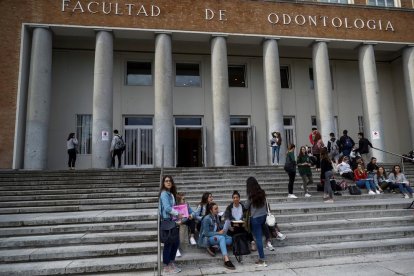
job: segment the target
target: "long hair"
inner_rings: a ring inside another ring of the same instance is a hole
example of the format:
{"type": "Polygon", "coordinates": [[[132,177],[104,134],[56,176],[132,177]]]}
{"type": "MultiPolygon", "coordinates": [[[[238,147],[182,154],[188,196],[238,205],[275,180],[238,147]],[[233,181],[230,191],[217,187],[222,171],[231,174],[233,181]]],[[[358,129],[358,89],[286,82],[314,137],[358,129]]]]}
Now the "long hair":
{"type": "Polygon", "coordinates": [[[68,141],[73,138],[75,137],[75,133],[70,133],[67,139],[67,141],[68,141]]]}
{"type": "Polygon", "coordinates": [[[316,142],[318,141],[322,138],[321,135],[319,131],[315,131],[314,140],[313,138],[314,142],[316,142]]]}
{"type": "Polygon", "coordinates": [[[252,203],[253,207],[258,208],[263,207],[265,204],[265,200],[266,196],[265,192],[260,186],[257,180],[253,177],[249,177],[246,181],[246,191],[248,199],[250,199],[251,203],[252,203]]]}
{"type": "Polygon", "coordinates": [[[299,152],[298,157],[301,157],[306,155],[306,147],[305,146],[301,146],[299,152]],[[305,149],[305,155],[303,152],[302,154],[302,149],[305,149]]]}
{"type": "Polygon", "coordinates": [[[288,152],[287,150],[286,155],[288,155],[291,150],[295,148],[295,144],[292,143],[288,145],[288,152]]]}
{"type": "Polygon", "coordinates": [[[168,178],[171,180],[171,184],[172,184],[171,188],[169,190],[170,193],[173,194],[174,198],[176,198],[177,194],[177,190],[173,179],[172,176],[168,175],[165,175],[162,179],[159,195],[160,193],[161,195],[162,191],[167,191],[167,190],[164,185],[165,179],[168,178]]]}
{"type": "Polygon", "coordinates": [[[211,214],[211,210],[214,206],[218,205],[214,202],[210,202],[207,206],[205,216],[207,216],[211,214]]]}
{"type": "Polygon", "coordinates": [[[210,192],[207,192],[203,193],[201,200],[199,204],[199,205],[203,206],[201,205],[204,205],[208,203],[208,198],[211,194],[210,192]]]}
{"type": "Polygon", "coordinates": [[[394,165],[392,170],[392,174],[393,172],[394,176],[397,176],[396,169],[396,167],[399,167],[400,169],[400,174],[401,172],[402,174],[400,165],[394,165]]]}
{"type": "Polygon", "coordinates": [[[377,174],[378,178],[379,177],[381,176],[379,171],[381,167],[383,170],[383,176],[386,177],[387,176],[385,168],[383,166],[379,166],[379,167],[376,174],[377,174]]]}
{"type": "Polygon", "coordinates": [[[326,159],[326,160],[330,160],[327,149],[328,148],[324,147],[322,149],[321,147],[320,156],[321,160],[326,159]]]}

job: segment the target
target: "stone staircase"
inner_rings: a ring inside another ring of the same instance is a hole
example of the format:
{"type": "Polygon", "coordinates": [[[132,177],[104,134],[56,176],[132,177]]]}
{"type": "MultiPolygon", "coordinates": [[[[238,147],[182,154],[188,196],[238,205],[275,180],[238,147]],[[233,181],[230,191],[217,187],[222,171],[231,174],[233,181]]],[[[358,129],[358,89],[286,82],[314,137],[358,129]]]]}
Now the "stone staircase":
{"type": "MultiPolygon", "coordinates": [[[[160,171],[155,169],[134,170],[100,170],[37,172],[0,172],[0,275],[36,275],[118,273],[133,271],[147,272],[155,269],[157,261],[156,228],[156,211],[160,171]]],[[[346,193],[335,198],[335,204],[322,203],[322,193],[317,193],[315,185],[310,188],[312,198],[304,198],[300,188],[301,180],[298,176],[295,185],[295,193],[299,199],[287,199],[287,176],[281,167],[250,167],[232,168],[196,168],[168,169],[164,172],[173,176],[179,191],[185,192],[190,205],[195,208],[203,192],[210,191],[222,211],[231,201],[232,190],[238,189],[244,200],[246,178],[254,175],[266,192],[280,227],[289,237],[284,241],[273,241],[277,251],[266,253],[269,262],[276,262],[301,259],[309,259],[379,252],[414,252],[414,223],[413,210],[404,210],[412,200],[393,194],[351,196],[346,193]]],[[[204,265],[222,262],[220,257],[211,258],[205,251],[188,245],[187,240],[182,240],[181,250],[184,256],[176,260],[183,266],[204,265]]],[[[405,171],[408,177],[414,181],[414,167],[408,166],[405,171]]],[[[246,262],[252,262],[258,255],[254,253],[244,258],[246,262]]]]}

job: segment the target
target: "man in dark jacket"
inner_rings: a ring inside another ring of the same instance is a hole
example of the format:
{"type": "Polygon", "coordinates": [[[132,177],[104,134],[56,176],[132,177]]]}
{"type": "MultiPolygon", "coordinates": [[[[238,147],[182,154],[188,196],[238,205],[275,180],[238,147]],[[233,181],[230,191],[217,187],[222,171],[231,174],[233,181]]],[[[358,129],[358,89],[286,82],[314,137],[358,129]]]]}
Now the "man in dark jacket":
{"type": "Polygon", "coordinates": [[[344,156],[349,156],[355,144],[355,143],[352,138],[347,135],[348,133],[348,131],[347,130],[343,130],[343,137],[342,135],[339,141],[340,151],[343,155],[344,156]]]}
{"type": "Polygon", "coordinates": [[[359,152],[366,164],[368,160],[369,147],[373,148],[372,147],[372,145],[370,141],[366,138],[364,138],[364,134],[361,132],[359,132],[358,135],[359,140],[359,144],[357,149],[355,149],[355,152],[359,152]]]}

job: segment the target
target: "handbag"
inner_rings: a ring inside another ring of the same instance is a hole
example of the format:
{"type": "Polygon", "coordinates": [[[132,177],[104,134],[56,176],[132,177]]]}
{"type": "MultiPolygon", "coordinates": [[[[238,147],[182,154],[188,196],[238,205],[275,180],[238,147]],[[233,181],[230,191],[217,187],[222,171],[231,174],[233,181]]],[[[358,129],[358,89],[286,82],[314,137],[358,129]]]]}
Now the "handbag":
{"type": "Polygon", "coordinates": [[[179,229],[175,221],[165,220],[161,220],[160,223],[160,241],[163,243],[171,243],[177,241],[179,237],[179,229]]]}
{"type": "Polygon", "coordinates": [[[275,226],[276,222],[276,219],[274,215],[270,213],[270,209],[269,205],[266,200],[267,207],[267,211],[266,224],[271,227],[275,226]]]}
{"type": "Polygon", "coordinates": [[[290,157],[288,154],[286,162],[284,166],[284,170],[288,173],[291,173],[296,172],[296,168],[295,164],[293,160],[292,161],[290,157]]]}
{"type": "Polygon", "coordinates": [[[233,236],[233,254],[235,255],[236,259],[239,263],[242,261],[241,256],[243,255],[247,255],[251,253],[249,246],[249,243],[248,236],[247,232],[241,232],[243,233],[238,233],[233,236]]]}

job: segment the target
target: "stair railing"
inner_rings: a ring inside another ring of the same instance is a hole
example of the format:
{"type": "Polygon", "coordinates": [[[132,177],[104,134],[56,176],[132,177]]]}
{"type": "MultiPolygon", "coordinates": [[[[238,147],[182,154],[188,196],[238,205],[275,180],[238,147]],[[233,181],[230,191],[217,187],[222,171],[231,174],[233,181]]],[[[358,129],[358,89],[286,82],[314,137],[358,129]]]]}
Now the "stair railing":
{"type": "MultiPolygon", "coordinates": [[[[157,218],[157,275],[160,276],[161,274],[161,248],[160,237],[159,232],[160,234],[160,219],[161,221],[160,212],[160,197],[158,197],[158,201],[157,218]]],[[[160,178],[160,188],[161,190],[161,185],[163,185],[162,181],[164,172],[164,145],[162,145],[161,154],[161,159],[160,178]]]]}
{"type": "Polygon", "coordinates": [[[391,152],[381,149],[375,147],[371,147],[374,149],[388,154],[396,156],[401,158],[402,173],[403,172],[405,171],[404,166],[404,162],[405,158],[407,160],[414,161],[414,159],[408,157],[395,153],[391,152]]]}

